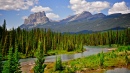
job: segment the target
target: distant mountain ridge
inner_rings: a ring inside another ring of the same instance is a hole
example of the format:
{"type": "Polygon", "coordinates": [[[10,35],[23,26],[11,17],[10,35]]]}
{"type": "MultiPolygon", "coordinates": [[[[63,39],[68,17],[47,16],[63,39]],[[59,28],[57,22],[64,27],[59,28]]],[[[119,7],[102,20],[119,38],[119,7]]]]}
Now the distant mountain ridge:
{"type": "Polygon", "coordinates": [[[88,31],[94,32],[99,31],[109,30],[110,29],[119,27],[122,28],[126,28],[130,27],[130,13],[128,14],[123,14],[119,13],[110,15],[105,15],[102,13],[100,13],[92,15],[90,12],[85,11],[80,14],[73,15],[59,21],[55,21],[51,20],[50,19],[46,17],[45,12],[40,12],[32,14],[27,18],[29,19],[25,19],[25,20],[24,24],[19,27],[22,28],[28,29],[39,28],[44,28],[49,29],[49,27],[52,31],[57,32],[69,32],[74,33],[81,32],[83,31],[84,33],[88,31]],[[26,20],[29,20],[29,22],[26,22],[26,20]]]}
{"type": "Polygon", "coordinates": [[[69,16],[68,18],[60,20],[60,22],[69,22],[82,20],[87,19],[93,19],[102,18],[106,16],[107,15],[105,15],[102,13],[100,13],[93,15],[89,12],[85,11],[80,14],[69,16]]]}
{"type": "Polygon", "coordinates": [[[92,16],[93,15],[89,12],[85,11],[80,14],[74,15],[76,16],[69,21],[74,21],[84,19],[92,16]]]}

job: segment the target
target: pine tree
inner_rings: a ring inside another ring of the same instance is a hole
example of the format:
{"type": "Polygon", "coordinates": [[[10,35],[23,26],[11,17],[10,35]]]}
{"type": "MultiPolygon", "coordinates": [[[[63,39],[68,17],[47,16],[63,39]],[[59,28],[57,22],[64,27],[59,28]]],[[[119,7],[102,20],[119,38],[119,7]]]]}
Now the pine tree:
{"type": "Polygon", "coordinates": [[[64,69],[63,68],[62,65],[61,56],[57,57],[56,55],[56,60],[55,67],[55,71],[60,70],[64,69]]]}
{"type": "Polygon", "coordinates": [[[2,65],[3,67],[2,60],[2,54],[1,47],[1,43],[0,46],[0,73],[2,73],[2,68],[3,70],[2,65]]]}
{"type": "Polygon", "coordinates": [[[12,52],[12,48],[9,49],[8,59],[4,64],[2,73],[13,73],[15,72],[11,69],[14,65],[13,66],[11,59],[12,61],[12,56],[13,56],[12,52]]]}
{"type": "Polygon", "coordinates": [[[46,44],[47,46],[46,41],[46,37],[44,37],[44,52],[46,55],[47,51],[46,44]]]}
{"type": "Polygon", "coordinates": [[[108,36],[107,40],[108,38],[109,47],[111,47],[111,36],[109,30],[108,32],[108,36]]]}
{"type": "Polygon", "coordinates": [[[22,71],[21,72],[20,67],[21,69],[19,60],[18,49],[16,45],[15,50],[15,52],[13,56],[14,56],[13,62],[14,60],[14,66],[15,72],[13,73],[21,73],[22,71]]]}
{"type": "Polygon", "coordinates": [[[0,41],[2,38],[2,33],[3,31],[2,26],[0,26],[0,41]]]}
{"type": "Polygon", "coordinates": [[[0,52],[0,73],[2,73],[2,65],[3,67],[2,62],[2,54],[0,52]]]}
{"type": "Polygon", "coordinates": [[[84,52],[82,41],[80,44],[80,48],[83,54],[83,50],[84,52]]]}
{"type": "Polygon", "coordinates": [[[4,20],[3,27],[2,25],[4,32],[6,29],[6,20],[4,18],[4,20]]]}
{"type": "Polygon", "coordinates": [[[15,53],[14,55],[12,51],[14,49],[12,48],[9,49],[8,59],[4,64],[3,70],[2,73],[21,73],[20,69],[20,65],[18,57],[18,52],[16,48],[15,53]]]}
{"type": "Polygon", "coordinates": [[[37,61],[35,62],[34,73],[44,73],[44,70],[46,66],[46,64],[43,64],[45,60],[43,51],[43,47],[40,45],[43,43],[39,42],[38,47],[38,49],[36,55],[37,61]]]}

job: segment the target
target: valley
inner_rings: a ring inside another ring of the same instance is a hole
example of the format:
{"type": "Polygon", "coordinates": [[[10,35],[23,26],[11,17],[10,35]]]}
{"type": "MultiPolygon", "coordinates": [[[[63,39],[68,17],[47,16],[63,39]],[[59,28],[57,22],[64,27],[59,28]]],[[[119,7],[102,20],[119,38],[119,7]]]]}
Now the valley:
{"type": "Polygon", "coordinates": [[[0,0],[0,73],[130,73],[130,0],[0,0]]]}

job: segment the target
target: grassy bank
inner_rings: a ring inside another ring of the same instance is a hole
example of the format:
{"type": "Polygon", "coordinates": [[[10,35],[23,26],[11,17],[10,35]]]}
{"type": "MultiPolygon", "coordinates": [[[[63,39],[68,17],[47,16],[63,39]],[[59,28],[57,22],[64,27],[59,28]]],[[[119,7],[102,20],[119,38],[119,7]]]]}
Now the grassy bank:
{"type": "Polygon", "coordinates": [[[113,68],[120,67],[128,67],[129,69],[130,65],[129,66],[130,62],[130,46],[121,46],[123,47],[119,47],[116,51],[106,52],[108,53],[103,53],[103,52],[96,55],[92,55],[88,57],[85,57],[73,60],[67,62],[63,62],[62,64],[63,66],[63,70],[59,71],[54,71],[55,63],[48,63],[46,68],[45,73],[52,73],[50,72],[57,73],[73,73],[79,71],[77,72],[82,72],[80,71],[85,72],[90,71],[101,70],[113,68]]]}
{"type": "MultiPolygon", "coordinates": [[[[62,54],[70,54],[79,53],[83,52],[79,49],[80,50],[76,50],[68,52],[69,51],[63,50],[49,50],[46,55],[45,53],[45,56],[57,55],[62,54]]],[[[36,56],[30,56],[32,55],[26,56],[25,54],[19,53],[20,58],[23,59],[32,57],[32,58],[36,56]]],[[[86,51],[86,48],[84,48],[83,51],[86,51]]],[[[6,58],[6,57],[5,56],[5,58],[6,58]]]]}
{"type": "MultiPolygon", "coordinates": [[[[63,50],[51,50],[46,53],[48,53],[47,56],[53,55],[64,54],[72,54],[76,53],[80,53],[83,52],[79,49],[80,50],[76,50],[68,52],[69,51],[63,50]]],[[[82,50],[85,51],[87,49],[85,48],[82,50]]]]}
{"type": "Polygon", "coordinates": [[[116,48],[119,46],[121,46],[116,44],[111,44],[111,46],[109,45],[98,45],[98,47],[107,48],[105,47],[116,48]]]}

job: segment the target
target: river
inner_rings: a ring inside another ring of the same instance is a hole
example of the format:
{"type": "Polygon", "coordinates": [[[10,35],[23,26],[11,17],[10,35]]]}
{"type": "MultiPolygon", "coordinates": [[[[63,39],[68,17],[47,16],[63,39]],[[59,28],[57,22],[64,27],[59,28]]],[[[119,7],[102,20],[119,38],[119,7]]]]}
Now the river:
{"type": "MultiPolygon", "coordinates": [[[[103,51],[103,52],[107,52],[108,51],[107,48],[95,47],[91,47],[85,46],[83,47],[87,50],[82,53],[68,54],[62,54],[60,55],[62,60],[62,61],[66,61],[79,58],[85,56],[89,56],[95,54],[97,54],[103,51]]],[[[31,65],[32,63],[33,65],[36,60],[36,58],[28,58],[26,59],[20,59],[20,62],[22,65],[26,64],[30,64],[31,65]]],[[[53,55],[51,56],[46,56],[45,58],[45,62],[55,62],[56,56],[57,55],[53,55]]]]}
{"type": "MultiPolygon", "coordinates": [[[[103,52],[107,52],[108,51],[107,48],[95,47],[91,47],[85,46],[83,47],[87,50],[82,53],[70,54],[62,54],[60,55],[62,60],[62,61],[66,61],[79,58],[85,56],[89,56],[95,54],[97,54],[103,51],[103,52]]],[[[25,73],[30,73],[30,71],[33,67],[35,64],[36,58],[29,58],[25,59],[20,59],[21,69],[23,72],[23,73],[27,72],[25,73]]],[[[57,55],[53,55],[51,56],[46,56],[45,58],[45,62],[55,62],[56,56],[57,55]]]]}
{"type": "MultiPolygon", "coordinates": [[[[83,47],[87,50],[82,53],[70,54],[62,54],[60,55],[62,60],[62,61],[66,61],[74,59],[80,58],[84,56],[85,58],[85,56],[89,56],[95,54],[97,54],[103,51],[104,52],[108,52],[108,48],[97,47],[93,47],[85,46],[83,47]]],[[[30,71],[33,67],[35,64],[36,58],[28,58],[26,59],[20,59],[20,63],[22,67],[21,69],[23,72],[21,73],[26,73],[24,72],[29,73],[30,73],[30,71]]],[[[57,55],[53,55],[51,56],[46,56],[45,58],[45,62],[55,62],[56,56],[57,55]]],[[[113,70],[104,71],[106,72],[104,73],[120,73],[118,72],[113,72],[116,71],[117,71],[118,68],[113,71],[113,70]]],[[[124,69],[123,73],[130,73],[130,69],[129,71],[128,69],[129,72],[126,72],[127,70],[126,68],[122,68],[123,71],[124,69]]]]}

